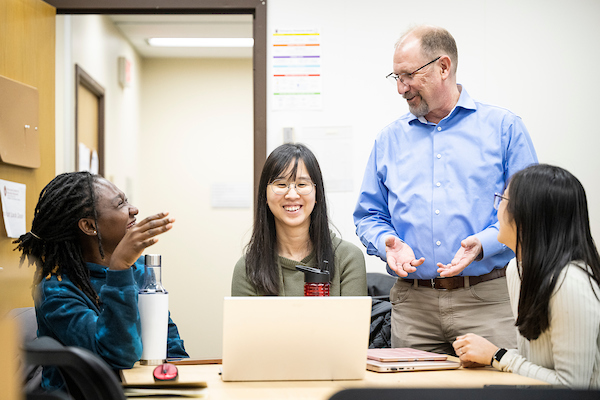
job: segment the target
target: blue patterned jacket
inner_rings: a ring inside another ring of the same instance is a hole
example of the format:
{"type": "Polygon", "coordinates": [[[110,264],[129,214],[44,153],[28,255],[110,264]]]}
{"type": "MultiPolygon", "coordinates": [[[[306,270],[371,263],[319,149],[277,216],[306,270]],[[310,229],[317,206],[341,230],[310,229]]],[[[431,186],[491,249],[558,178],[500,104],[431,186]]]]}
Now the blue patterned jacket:
{"type": "MultiPolygon", "coordinates": [[[[100,299],[100,309],[77,287],[71,282],[67,275],[44,277],[34,290],[35,307],[38,326],[38,337],[49,336],[68,346],[76,346],[84,348],[98,355],[114,369],[127,369],[140,359],[142,352],[141,327],[137,304],[138,288],[143,284],[144,260],[142,255],[130,269],[119,271],[113,271],[103,266],[87,262],[90,273],[90,280],[100,299]]],[[[169,317],[169,333],[167,354],[169,358],[182,358],[189,357],[184,348],[183,342],[173,321],[169,317]]],[[[57,368],[44,368],[42,386],[46,389],[58,389],[64,385],[57,368]]]]}

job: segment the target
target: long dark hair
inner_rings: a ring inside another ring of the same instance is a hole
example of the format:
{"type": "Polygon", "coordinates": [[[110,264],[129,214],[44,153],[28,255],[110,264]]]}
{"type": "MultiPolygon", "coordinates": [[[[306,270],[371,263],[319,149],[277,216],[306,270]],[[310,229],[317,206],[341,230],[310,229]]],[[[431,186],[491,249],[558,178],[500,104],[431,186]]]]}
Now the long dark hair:
{"type": "Polygon", "coordinates": [[[334,275],[334,252],[330,234],[326,202],[322,174],[315,155],[305,146],[297,143],[280,145],[268,157],[263,168],[259,184],[253,230],[251,238],[246,248],[246,269],[248,278],[258,291],[268,295],[278,295],[280,291],[279,269],[277,262],[277,237],[274,217],[267,203],[267,186],[276,178],[281,177],[287,168],[292,165],[289,180],[295,180],[299,161],[303,162],[315,186],[316,194],[316,204],[310,216],[309,236],[316,258],[317,266],[322,267],[327,260],[330,277],[334,275]]]}
{"type": "Polygon", "coordinates": [[[600,285],[600,257],[590,232],[587,202],[584,188],[576,177],[562,168],[543,164],[528,167],[514,175],[510,180],[507,207],[508,217],[514,219],[517,236],[516,253],[521,259],[520,273],[522,278],[516,325],[523,336],[529,340],[533,340],[549,328],[549,300],[557,283],[560,272],[572,261],[581,261],[589,266],[590,285],[594,279],[600,285]]]}
{"type": "MultiPolygon", "coordinates": [[[[21,265],[27,256],[29,266],[35,264],[34,286],[40,283],[42,279],[52,274],[59,276],[66,273],[70,280],[86,294],[95,304],[99,304],[98,296],[90,282],[88,269],[85,264],[81,248],[78,223],[81,218],[93,218],[98,229],[96,205],[95,182],[101,177],[85,172],[58,174],[41,192],[34,213],[31,231],[20,236],[14,243],[19,245],[15,248],[21,251],[21,265]]],[[[97,231],[98,244],[100,253],[103,258],[104,254],[101,243],[101,233],[97,231]]]]}

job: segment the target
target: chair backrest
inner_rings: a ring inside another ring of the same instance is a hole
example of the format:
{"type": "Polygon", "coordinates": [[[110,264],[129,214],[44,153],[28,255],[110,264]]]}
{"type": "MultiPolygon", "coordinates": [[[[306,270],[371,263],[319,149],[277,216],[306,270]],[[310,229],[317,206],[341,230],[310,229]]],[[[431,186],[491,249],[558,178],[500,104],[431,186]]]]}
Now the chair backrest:
{"type": "Polygon", "coordinates": [[[49,337],[41,337],[25,346],[27,362],[32,365],[54,366],[59,368],[66,382],[70,394],[74,399],[97,400],[126,400],[122,387],[115,373],[102,359],[86,349],[76,347],[64,346],[57,341],[49,337]]]}
{"type": "Polygon", "coordinates": [[[343,390],[333,395],[329,400],[369,400],[373,399],[382,400],[437,400],[441,399],[448,400],[509,400],[596,400],[600,398],[600,390],[574,390],[541,386],[505,386],[507,387],[473,388],[442,388],[423,389],[409,388],[405,389],[399,388],[360,388],[343,390]]]}
{"type": "Polygon", "coordinates": [[[19,328],[20,334],[20,346],[21,352],[18,358],[17,363],[22,379],[22,384],[26,392],[29,392],[40,387],[41,383],[42,367],[35,365],[27,365],[24,353],[24,346],[37,338],[37,324],[36,315],[34,307],[25,307],[21,308],[16,308],[9,311],[8,316],[16,322],[19,328]]]}
{"type": "Polygon", "coordinates": [[[397,279],[387,274],[370,272],[366,274],[367,276],[367,285],[368,295],[375,299],[389,300],[389,294],[391,289],[394,285],[397,279]]]}
{"type": "Polygon", "coordinates": [[[27,343],[33,340],[37,337],[37,323],[35,311],[34,307],[25,307],[21,308],[17,308],[10,310],[8,314],[10,318],[16,320],[21,332],[22,343],[27,343]]]}

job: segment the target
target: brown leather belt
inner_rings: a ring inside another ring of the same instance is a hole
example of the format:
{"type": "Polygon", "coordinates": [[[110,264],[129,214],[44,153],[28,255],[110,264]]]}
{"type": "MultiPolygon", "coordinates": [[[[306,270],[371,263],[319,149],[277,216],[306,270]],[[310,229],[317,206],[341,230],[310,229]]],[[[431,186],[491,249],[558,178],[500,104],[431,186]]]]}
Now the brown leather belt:
{"type": "Polygon", "coordinates": [[[495,269],[488,273],[480,276],[471,276],[465,277],[461,276],[445,278],[438,278],[426,280],[420,279],[418,280],[404,279],[412,282],[417,281],[417,285],[419,286],[442,290],[453,290],[461,288],[468,288],[479,283],[503,277],[506,275],[506,267],[495,269]],[[469,278],[468,280],[464,278],[469,278]]]}

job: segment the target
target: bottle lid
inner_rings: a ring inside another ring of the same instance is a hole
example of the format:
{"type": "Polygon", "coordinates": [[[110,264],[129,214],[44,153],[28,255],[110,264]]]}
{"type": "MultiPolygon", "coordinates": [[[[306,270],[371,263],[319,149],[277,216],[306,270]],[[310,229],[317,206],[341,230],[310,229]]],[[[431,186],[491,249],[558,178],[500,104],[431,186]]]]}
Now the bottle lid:
{"type": "Polygon", "coordinates": [[[329,282],[329,271],[325,270],[321,270],[316,268],[299,265],[296,265],[296,269],[300,271],[304,272],[305,279],[305,283],[325,283],[329,282]]]}
{"type": "Polygon", "coordinates": [[[160,267],[161,265],[161,255],[159,254],[149,254],[145,255],[145,265],[148,266],[160,267]]]}

